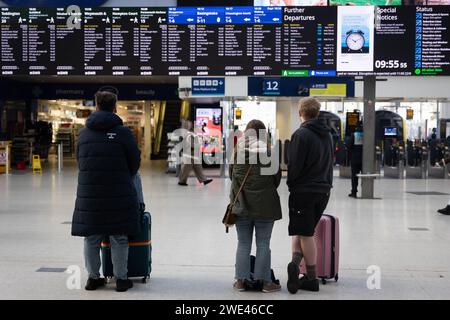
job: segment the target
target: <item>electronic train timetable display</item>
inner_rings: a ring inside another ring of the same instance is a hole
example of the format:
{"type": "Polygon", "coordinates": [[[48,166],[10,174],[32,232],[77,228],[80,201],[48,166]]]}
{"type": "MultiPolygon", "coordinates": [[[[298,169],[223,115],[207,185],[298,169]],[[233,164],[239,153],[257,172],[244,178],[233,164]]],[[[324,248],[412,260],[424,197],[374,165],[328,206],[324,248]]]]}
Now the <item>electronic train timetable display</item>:
{"type": "Polygon", "coordinates": [[[253,40],[252,57],[251,61],[252,67],[251,74],[256,76],[261,75],[267,75],[280,74],[280,70],[283,59],[283,42],[282,7],[255,7],[254,14],[254,23],[252,32],[253,36],[253,40]]]}
{"type": "Polygon", "coordinates": [[[223,30],[220,31],[219,35],[220,39],[219,46],[219,57],[218,62],[222,64],[225,75],[241,75],[252,74],[253,39],[254,7],[226,7],[224,12],[225,24],[223,30]]]}
{"type": "Polygon", "coordinates": [[[55,64],[56,56],[56,27],[55,20],[56,10],[51,8],[29,8],[27,30],[28,38],[28,48],[26,52],[27,54],[28,70],[27,74],[31,75],[54,74],[55,70],[52,68],[55,64]]]}
{"type": "Polygon", "coordinates": [[[28,9],[24,8],[16,8],[2,7],[0,10],[0,51],[1,75],[17,75],[24,74],[28,71],[25,68],[28,61],[28,9]]]}
{"type": "Polygon", "coordinates": [[[196,8],[188,7],[170,7],[168,9],[167,16],[168,22],[166,30],[162,29],[162,38],[163,44],[162,53],[163,57],[162,62],[166,67],[168,75],[188,75],[195,74],[195,68],[196,36],[196,20],[197,16],[196,12],[196,8]]]}
{"type": "Polygon", "coordinates": [[[167,75],[167,52],[168,48],[167,29],[167,8],[140,8],[139,57],[139,75],[145,76],[156,75],[167,75]]]}
{"type": "Polygon", "coordinates": [[[268,75],[279,74],[282,60],[282,7],[225,7],[225,22],[224,31],[219,33],[220,41],[223,45],[223,50],[219,51],[219,57],[223,57],[224,71],[224,75],[268,75]]]}
{"type": "Polygon", "coordinates": [[[119,76],[135,75],[206,76],[362,76],[368,75],[389,76],[421,76],[450,75],[450,6],[361,6],[299,7],[230,6],[226,7],[160,7],[24,8],[0,7],[0,75],[119,76]]]}
{"type": "Polygon", "coordinates": [[[336,25],[337,7],[285,7],[283,17],[283,59],[282,64],[283,68],[282,75],[287,76],[335,76],[336,64],[336,25]]]}
{"type": "Polygon", "coordinates": [[[108,75],[112,74],[112,70],[110,67],[112,59],[111,33],[112,29],[111,12],[111,8],[85,8],[83,18],[84,22],[82,27],[84,38],[84,75],[108,75]]]}
{"type": "Polygon", "coordinates": [[[55,25],[56,32],[55,39],[56,52],[52,69],[54,74],[63,76],[72,75],[81,75],[84,70],[84,56],[82,51],[83,49],[84,40],[82,26],[82,12],[75,12],[67,11],[66,8],[56,8],[55,25]]]}
{"type": "Polygon", "coordinates": [[[135,75],[139,74],[140,70],[140,8],[121,8],[112,8],[111,15],[111,41],[109,42],[111,46],[111,66],[110,66],[112,75],[135,75]]]}

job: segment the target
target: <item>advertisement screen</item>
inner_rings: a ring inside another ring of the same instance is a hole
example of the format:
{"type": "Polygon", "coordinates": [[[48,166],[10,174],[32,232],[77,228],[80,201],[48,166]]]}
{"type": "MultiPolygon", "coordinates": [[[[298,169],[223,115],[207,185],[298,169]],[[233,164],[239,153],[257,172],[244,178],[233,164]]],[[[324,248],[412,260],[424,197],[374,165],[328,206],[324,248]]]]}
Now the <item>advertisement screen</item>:
{"type": "Polygon", "coordinates": [[[384,130],[384,135],[387,137],[396,137],[397,135],[397,128],[395,127],[385,127],[384,130]]]}
{"type": "Polygon", "coordinates": [[[254,2],[254,6],[327,6],[328,4],[327,0],[255,0],[254,2]]]}
{"type": "Polygon", "coordinates": [[[196,108],[195,130],[196,134],[202,137],[203,144],[201,148],[201,152],[206,153],[216,153],[221,150],[222,140],[222,108],[196,108]]]}
{"type": "Polygon", "coordinates": [[[374,6],[357,7],[346,6],[344,7],[338,7],[338,16],[337,27],[338,31],[337,44],[337,71],[373,71],[374,63],[374,6]]]}

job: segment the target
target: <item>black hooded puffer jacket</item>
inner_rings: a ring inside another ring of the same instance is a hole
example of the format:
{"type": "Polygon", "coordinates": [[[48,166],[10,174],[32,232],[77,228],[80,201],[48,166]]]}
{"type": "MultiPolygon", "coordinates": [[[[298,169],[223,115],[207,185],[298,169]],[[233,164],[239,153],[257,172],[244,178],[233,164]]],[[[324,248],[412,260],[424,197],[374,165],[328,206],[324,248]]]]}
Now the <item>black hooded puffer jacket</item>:
{"type": "Polygon", "coordinates": [[[123,126],[122,120],[112,112],[99,111],[94,113],[86,120],[86,128],[80,131],[77,147],[77,158],[79,170],[77,195],[72,223],[72,235],[77,236],[104,235],[132,235],[139,232],[139,218],[138,200],[132,178],[138,171],[140,164],[140,153],[133,135],[129,129],[123,126]]]}

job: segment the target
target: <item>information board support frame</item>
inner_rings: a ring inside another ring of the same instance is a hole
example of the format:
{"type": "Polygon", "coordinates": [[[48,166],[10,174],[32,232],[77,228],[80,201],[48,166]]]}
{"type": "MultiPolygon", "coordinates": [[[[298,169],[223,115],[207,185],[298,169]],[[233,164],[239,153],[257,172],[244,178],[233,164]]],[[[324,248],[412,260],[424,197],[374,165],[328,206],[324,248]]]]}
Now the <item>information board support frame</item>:
{"type": "MultiPolygon", "coordinates": [[[[363,129],[364,131],[363,156],[363,166],[362,171],[363,175],[375,174],[375,163],[376,159],[375,148],[375,112],[376,90],[376,76],[364,76],[363,81],[364,117],[363,129]]],[[[364,199],[374,199],[374,179],[365,179],[361,178],[362,198],[364,199]]]]}

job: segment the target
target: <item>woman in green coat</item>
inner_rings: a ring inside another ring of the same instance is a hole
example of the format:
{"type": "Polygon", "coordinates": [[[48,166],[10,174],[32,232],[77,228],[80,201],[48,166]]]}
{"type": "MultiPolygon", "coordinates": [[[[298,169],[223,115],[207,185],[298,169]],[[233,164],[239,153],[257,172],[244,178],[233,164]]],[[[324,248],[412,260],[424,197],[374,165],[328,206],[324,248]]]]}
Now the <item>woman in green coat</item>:
{"type": "Polygon", "coordinates": [[[268,159],[271,154],[268,144],[266,127],[260,120],[252,120],[248,124],[243,136],[238,142],[234,154],[235,159],[234,164],[230,166],[230,177],[232,181],[230,196],[232,203],[248,172],[248,177],[238,198],[232,212],[238,216],[236,227],[238,239],[238,244],[236,256],[234,289],[241,291],[245,291],[245,280],[250,280],[250,257],[254,230],[256,235],[256,258],[254,274],[254,279],[261,281],[263,285],[263,292],[272,292],[280,290],[281,286],[272,282],[271,275],[271,259],[270,242],[274,221],[281,219],[282,215],[279,195],[277,189],[281,180],[281,172],[278,164],[274,174],[269,169],[270,163],[266,164],[267,161],[261,161],[261,159],[268,159]]]}

